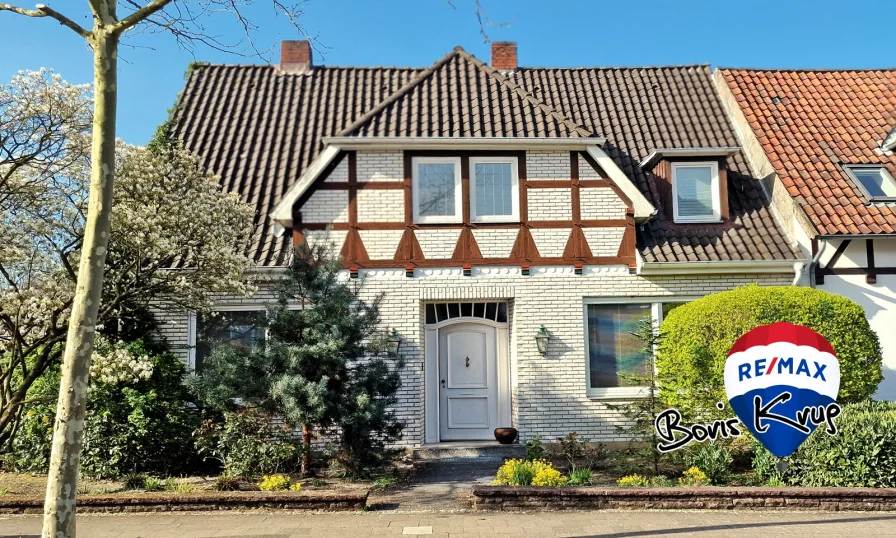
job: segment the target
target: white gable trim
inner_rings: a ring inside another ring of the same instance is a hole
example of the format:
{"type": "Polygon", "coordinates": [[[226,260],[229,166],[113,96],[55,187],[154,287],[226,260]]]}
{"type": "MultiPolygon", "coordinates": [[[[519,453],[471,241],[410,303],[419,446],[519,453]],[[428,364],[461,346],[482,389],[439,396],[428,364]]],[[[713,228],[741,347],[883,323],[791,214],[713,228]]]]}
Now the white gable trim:
{"type": "Polygon", "coordinates": [[[591,146],[586,149],[589,154],[607,174],[612,182],[613,181],[633,203],[634,215],[636,220],[640,222],[648,220],[658,211],[655,208],[638,189],[631,180],[605,152],[599,147],[595,146],[591,146]]]}
{"type": "Polygon", "coordinates": [[[269,214],[270,218],[277,224],[285,228],[290,228],[292,224],[292,208],[296,201],[300,198],[341,151],[339,145],[329,145],[324,150],[311,164],[292,187],[285,193],[281,200],[269,214]]]}

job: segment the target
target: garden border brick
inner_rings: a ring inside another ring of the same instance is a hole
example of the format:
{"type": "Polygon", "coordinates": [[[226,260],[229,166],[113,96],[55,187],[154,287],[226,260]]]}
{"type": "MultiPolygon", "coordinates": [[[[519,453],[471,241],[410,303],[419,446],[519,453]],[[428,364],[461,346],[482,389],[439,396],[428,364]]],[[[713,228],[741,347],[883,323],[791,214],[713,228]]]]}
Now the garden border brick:
{"type": "MultiPolygon", "coordinates": [[[[119,494],[78,496],[77,511],[83,513],[206,511],[252,509],[276,509],[330,511],[352,511],[365,509],[369,491],[359,492],[321,493],[265,492],[221,492],[178,494],[165,494],[143,493],[125,495],[119,494]]],[[[9,495],[0,497],[0,514],[43,514],[44,497],[9,495]]]]}
{"type": "Polygon", "coordinates": [[[518,511],[616,509],[648,509],[791,510],[859,511],[896,511],[896,489],[854,488],[601,488],[551,488],[492,486],[473,486],[473,509],[482,511],[489,510],[518,511]]]}

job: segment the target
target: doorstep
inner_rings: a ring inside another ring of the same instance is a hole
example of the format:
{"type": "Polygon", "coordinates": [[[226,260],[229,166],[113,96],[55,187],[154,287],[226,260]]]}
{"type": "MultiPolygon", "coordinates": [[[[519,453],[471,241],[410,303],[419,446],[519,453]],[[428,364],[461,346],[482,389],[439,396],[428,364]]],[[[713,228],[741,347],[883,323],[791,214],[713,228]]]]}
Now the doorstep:
{"type": "Polygon", "coordinates": [[[494,461],[499,462],[509,458],[522,457],[525,453],[525,446],[516,443],[505,445],[492,441],[453,441],[449,442],[434,443],[408,448],[409,455],[419,460],[433,460],[462,462],[467,461],[494,461]]]}

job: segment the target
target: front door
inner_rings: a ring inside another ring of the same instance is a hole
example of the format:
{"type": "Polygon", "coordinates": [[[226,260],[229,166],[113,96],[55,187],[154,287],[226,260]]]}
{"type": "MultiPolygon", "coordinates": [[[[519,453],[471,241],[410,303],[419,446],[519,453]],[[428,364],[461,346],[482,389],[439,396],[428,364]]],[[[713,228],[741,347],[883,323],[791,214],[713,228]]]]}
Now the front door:
{"type": "Polygon", "coordinates": [[[498,380],[496,350],[496,331],[494,327],[473,323],[462,323],[439,329],[439,379],[440,441],[461,440],[483,440],[494,439],[493,431],[498,425],[498,380]]]}

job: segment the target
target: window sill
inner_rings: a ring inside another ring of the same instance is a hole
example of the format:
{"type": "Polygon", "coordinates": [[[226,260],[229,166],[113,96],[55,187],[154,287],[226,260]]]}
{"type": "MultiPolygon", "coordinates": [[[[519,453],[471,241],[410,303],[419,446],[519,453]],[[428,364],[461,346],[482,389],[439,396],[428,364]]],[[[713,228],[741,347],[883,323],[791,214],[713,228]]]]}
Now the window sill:
{"type": "Polygon", "coordinates": [[[718,224],[723,222],[723,219],[716,217],[699,217],[695,218],[691,218],[685,219],[677,218],[672,221],[676,224],[718,224]]]}
{"type": "Polygon", "coordinates": [[[649,387],[614,387],[612,388],[598,388],[588,389],[587,393],[587,397],[592,400],[621,400],[645,398],[649,396],[649,387]]]}

